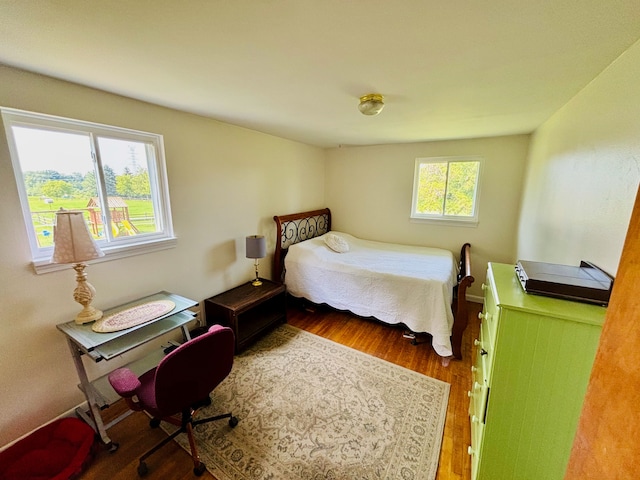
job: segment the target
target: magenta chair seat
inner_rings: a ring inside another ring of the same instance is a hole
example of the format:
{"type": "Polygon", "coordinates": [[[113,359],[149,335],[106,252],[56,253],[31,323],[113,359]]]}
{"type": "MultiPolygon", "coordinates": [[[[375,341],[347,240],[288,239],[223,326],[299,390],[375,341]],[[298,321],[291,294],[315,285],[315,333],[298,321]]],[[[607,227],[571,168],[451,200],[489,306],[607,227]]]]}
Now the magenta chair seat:
{"type": "Polygon", "coordinates": [[[151,427],[157,427],[162,420],[180,427],[178,430],[140,457],[138,473],[142,477],[149,471],[145,460],[156,451],[181,433],[187,433],[194,465],[194,473],[199,477],[207,467],[200,461],[193,433],[193,427],[200,424],[227,418],[231,427],[235,427],[239,420],[230,413],[195,420],[194,416],[198,408],[211,403],[209,395],[228,375],[232,368],[235,342],[233,332],[230,328],[214,325],[205,333],[183,344],[165,356],[155,368],[138,377],[131,370],[124,368],[117,369],[109,375],[109,381],[116,392],[125,399],[130,408],[137,411],[144,410],[152,416],[151,427]]]}

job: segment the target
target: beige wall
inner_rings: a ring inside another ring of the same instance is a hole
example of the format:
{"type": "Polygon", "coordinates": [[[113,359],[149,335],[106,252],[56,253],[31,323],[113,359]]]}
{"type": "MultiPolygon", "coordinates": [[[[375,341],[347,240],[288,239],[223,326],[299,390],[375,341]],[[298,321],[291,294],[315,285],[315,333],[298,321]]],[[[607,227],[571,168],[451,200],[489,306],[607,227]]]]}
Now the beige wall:
{"type": "MultiPolygon", "coordinates": [[[[107,308],[163,289],[200,300],[251,279],[254,264],[244,257],[244,236],[256,233],[267,235],[271,253],[275,236],[273,215],[322,207],[324,203],[324,150],[199,117],[0,66],[0,105],[164,134],[174,228],[178,239],[177,247],[169,250],[91,265],[86,272],[98,292],[94,304],[98,307],[107,308]]],[[[0,387],[0,447],[80,404],[83,398],[76,386],[78,382],[66,343],[54,325],[72,319],[79,306],[73,301],[74,273],[71,269],[36,276],[30,265],[30,254],[5,137],[0,136],[0,341],[0,387]]],[[[91,368],[92,376],[118,366],[130,356],[91,368]]],[[[262,264],[261,275],[268,277],[271,270],[268,257],[262,264]]]]}
{"type": "Polygon", "coordinates": [[[615,276],[640,176],[640,41],[620,57],[541,127],[536,132],[533,138],[520,219],[518,241],[518,257],[530,260],[576,265],[582,260],[590,260],[615,276]]]}
{"type": "Polygon", "coordinates": [[[332,228],[367,239],[417,245],[436,246],[458,252],[464,242],[471,243],[473,274],[476,280],[470,291],[471,296],[482,297],[480,286],[484,280],[487,261],[515,262],[517,220],[529,141],[529,135],[513,136],[395,145],[339,148],[328,150],[326,172],[326,192],[327,206],[331,208],[334,221],[332,228]],[[484,159],[480,187],[479,222],[476,227],[442,225],[412,222],[410,216],[415,159],[419,157],[459,156],[480,154],[484,159]]]}

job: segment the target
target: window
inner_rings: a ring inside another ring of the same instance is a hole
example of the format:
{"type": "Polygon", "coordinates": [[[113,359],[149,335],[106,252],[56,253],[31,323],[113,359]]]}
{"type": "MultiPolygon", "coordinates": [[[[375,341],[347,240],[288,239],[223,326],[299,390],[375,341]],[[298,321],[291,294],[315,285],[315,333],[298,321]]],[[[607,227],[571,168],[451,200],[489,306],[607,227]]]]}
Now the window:
{"type": "Polygon", "coordinates": [[[53,248],[53,227],[56,209],[82,210],[91,233],[105,253],[105,258],[116,258],[170,247],[175,244],[171,220],[162,136],[155,134],[10,109],[1,108],[2,114],[34,264],[38,273],[57,268],[49,263],[53,248]]]}
{"type": "Polygon", "coordinates": [[[456,222],[464,222],[477,225],[478,217],[479,180],[481,168],[481,159],[477,157],[443,157],[441,158],[417,158],[415,164],[414,183],[411,216],[412,219],[456,222]]]}

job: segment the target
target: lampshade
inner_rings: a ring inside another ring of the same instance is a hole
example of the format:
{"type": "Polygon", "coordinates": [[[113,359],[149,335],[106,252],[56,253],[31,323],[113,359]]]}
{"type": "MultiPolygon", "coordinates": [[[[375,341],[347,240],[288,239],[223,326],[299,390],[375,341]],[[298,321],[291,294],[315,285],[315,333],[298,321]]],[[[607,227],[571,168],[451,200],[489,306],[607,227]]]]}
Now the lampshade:
{"type": "Polygon", "coordinates": [[[371,116],[376,115],[380,113],[384,107],[384,97],[380,94],[373,93],[375,94],[368,94],[361,97],[360,98],[359,110],[362,114],[371,116]]]}
{"type": "Polygon", "coordinates": [[[81,263],[86,261],[104,256],[104,254],[93,239],[81,212],[75,211],[66,211],[62,209],[56,212],[56,224],[54,227],[54,251],[51,261],[58,264],[75,263],[81,263]]]}
{"type": "Polygon", "coordinates": [[[246,236],[246,257],[254,259],[264,258],[266,255],[266,241],[264,236],[256,235],[246,236]]]}

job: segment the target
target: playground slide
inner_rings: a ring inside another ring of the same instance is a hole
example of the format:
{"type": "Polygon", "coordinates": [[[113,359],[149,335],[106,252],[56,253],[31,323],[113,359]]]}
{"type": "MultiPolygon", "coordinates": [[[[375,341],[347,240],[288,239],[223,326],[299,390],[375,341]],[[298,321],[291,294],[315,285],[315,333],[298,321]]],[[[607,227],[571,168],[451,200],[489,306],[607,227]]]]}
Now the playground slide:
{"type": "Polygon", "coordinates": [[[127,220],[122,220],[123,227],[124,227],[126,231],[129,236],[136,235],[138,232],[136,228],[127,220]]]}
{"type": "MultiPolygon", "coordinates": [[[[122,228],[123,230],[122,235],[131,236],[135,235],[139,232],[134,225],[127,220],[122,220],[122,228]]],[[[121,234],[120,229],[115,222],[111,222],[112,233],[115,238],[121,235],[121,234]]]]}

